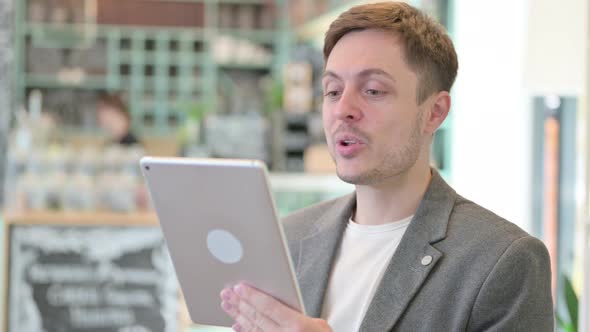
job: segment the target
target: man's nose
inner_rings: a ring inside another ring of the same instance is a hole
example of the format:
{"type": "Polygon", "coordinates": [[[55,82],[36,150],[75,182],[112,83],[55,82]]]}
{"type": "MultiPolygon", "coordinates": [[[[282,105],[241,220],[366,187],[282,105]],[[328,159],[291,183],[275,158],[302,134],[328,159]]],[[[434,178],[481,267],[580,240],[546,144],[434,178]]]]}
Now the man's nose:
{"type": "Polygon", "coordinates": [[[336,117],[340,120],[347,122],[352,122],[360,120],[362,117],[362,112],[360,106],[360,102],[356,93],[350,89],[345,89],[342,94],[337,103],[335,111],[336,117]]]}

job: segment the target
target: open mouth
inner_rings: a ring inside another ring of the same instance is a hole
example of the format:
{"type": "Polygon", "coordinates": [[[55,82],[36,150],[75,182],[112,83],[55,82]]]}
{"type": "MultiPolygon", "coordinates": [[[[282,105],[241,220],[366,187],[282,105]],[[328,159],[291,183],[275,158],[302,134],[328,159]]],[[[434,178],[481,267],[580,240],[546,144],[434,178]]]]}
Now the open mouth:
{"type": "Polygon", "coordinates": [[[348,146],[353,145],[358,143],[359,142],[353,139],[343,139],[345,140],[341,140],[340,143],[341,146],[348,146]]]}
{"type": "Polygon", "coordinates": [[[351,135],[346,134],[344,135],[339,135],[335,141],[336,143],[336,152],[342,157],[347,158],[351,158],[360,153],[367,143],[362,137],[358,137],[351,135]]]}

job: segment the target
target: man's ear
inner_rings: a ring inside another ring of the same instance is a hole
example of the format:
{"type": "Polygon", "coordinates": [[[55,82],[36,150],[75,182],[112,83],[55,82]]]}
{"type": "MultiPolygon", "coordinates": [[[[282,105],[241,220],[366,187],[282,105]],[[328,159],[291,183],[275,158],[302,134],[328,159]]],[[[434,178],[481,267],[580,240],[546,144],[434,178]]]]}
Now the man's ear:
{"type": "Polygon", "coordinates": [[[441,91],[436,94],[432,96],[433,100],[427,104],[429,108],[427,111],[427,117],[424,129],[425,133],[433,134],[441,126],[443,122],[446,118],[449,112],[451,103],[451,99],[449,93],[445,91],[441,91]]]}

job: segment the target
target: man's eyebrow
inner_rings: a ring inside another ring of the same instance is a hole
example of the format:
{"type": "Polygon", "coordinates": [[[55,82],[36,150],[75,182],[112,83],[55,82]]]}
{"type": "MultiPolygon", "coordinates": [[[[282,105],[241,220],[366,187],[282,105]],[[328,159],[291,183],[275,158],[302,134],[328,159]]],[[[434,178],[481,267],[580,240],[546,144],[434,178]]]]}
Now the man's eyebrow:
{"type": "MultiPolygon", "coordinates": [[[[396,81],[390,74],[385,71],[381,69],[375,68],[370,68],[360,71],[358,74],[354,75],[361,78],[365,78],[374,75],[382,76],[394,82],[396,81]]],[[[341,80],[342,79],[340,76],[333,72],[328,70],[323,73],[322,78],[323,79],[330,77],[341,80]]]]}
{"type": "Polygon", "coordinates": [[[369,68],[371,69],[366,69],[361,71],[357,76],[362,77],[360,78],[365,78],[369,76],[375,75],[382,76],[390,80],[395,82],[395,80],[393,76],[392,76],[387,72],[381,69],[375,68],[369,68]]]}

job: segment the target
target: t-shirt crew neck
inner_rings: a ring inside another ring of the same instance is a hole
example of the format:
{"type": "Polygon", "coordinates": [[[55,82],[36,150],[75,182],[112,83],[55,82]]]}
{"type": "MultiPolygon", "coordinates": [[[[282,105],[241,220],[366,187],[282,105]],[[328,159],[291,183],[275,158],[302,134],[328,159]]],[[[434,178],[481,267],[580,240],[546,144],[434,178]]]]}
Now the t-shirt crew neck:
{"type": "Polygon", "coordinates": [[[413,217],[413,215],[401,220],[385,224],[375,225],[363,225],[355,223],[351,217],[346,227],[340,247],[335,258],[324,300],[321,317],[327,320],[333,330],[339,332],[358,331],[371,301],[387,267],[405,232],[413,217]]]}

